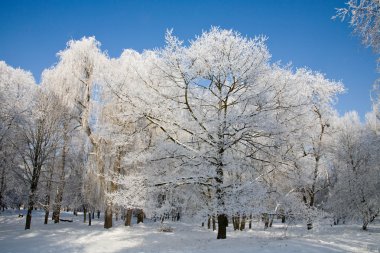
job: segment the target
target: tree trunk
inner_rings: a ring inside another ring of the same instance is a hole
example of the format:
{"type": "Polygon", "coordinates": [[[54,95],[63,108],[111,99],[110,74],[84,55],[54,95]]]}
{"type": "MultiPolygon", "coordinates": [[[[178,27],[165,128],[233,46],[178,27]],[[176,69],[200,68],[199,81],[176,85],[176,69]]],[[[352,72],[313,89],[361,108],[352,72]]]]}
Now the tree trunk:
{"type": "Polygon", "coordinates": [[[209,230],[211,227],[211,216],[208,216],[208,219],[207,226],[209,230]]]}
{"type": "Polygon", "coordinates": [[[139,210],[138,214],[137,215],[137,224],[142,223],[143,223],[144,219],[144,214],[143,210],[139,210]]]}
{"type": "Polygon", "coordinates": [[[45,215],[44,220],[44,224],[48,224],[49,213],[49,209],[45,209],[45,215]]]}
{"type": "Polygon", "coordinates": [[[216,221],[215,216],[212,216],[212,223],[213,231],[217,230],[216,229],[216,221]]]}
{"type": "MultiPolygon", "coordinates": [[[[31,225],[32,213],[34,207],[35,201],[35,194],[37,190],[37,187],[41,169],[41,166],[37,166],[39,165],[33,167],[33,172],[30,190],[28,205],[28,209],[26,219],[25,230],[30,229],[31,225]]],[[[38,161],[38,157],[35,157],[34,164],[38,164],[37,161],[38,161]]]]}
{"type": "Polygon", "coordinates": [[[31,225],[31,221],[32,215],[33,205],[32,207],[30,201],[29,203],[29,207],[27,212],[26,221],[25,230],[30,229],[31,225]]]}
{"type": "Polygon", "coordinates": [[[88,216],[89,220],[89,224],[87,225],[91,226],[91,212],[88,213],[89,218],[88,216]]]}
{"type": "Polygon", "coordinates": [[[0,208],[2,208],[4,212],[5,205],[4,201],[4,197],[3,197],[6,186],[5,181],[6,183],[5,176],[6,178],[5,167],[6,166],[2,167],[1,175],[0,186],[0,208]]]}
{"type": "Polygon", "coordinates": [[[108,203],[110,204],[107,204],[104,217],[105,217],[104,224],[104,228],[108,229],[112,227],[112,204],[108,203]]]}
{"type": "Polygon", "coordinates": [[[269,217],[267,213],[264,213],[262,219],[264,223],[264,229],[267,229],[269,226],[269,217]]]}
{"type": "Polygon", "coordinates": [[[272,227],[274,218],[274,215],[270,215],[270,218],[269,227],[272,227]]]}
{"type": "MultiPolygon", "coordinates": [[[[47,181],[46,188],[45,202],[44,205],[45,213],[44,224],[48,224],[49,213],[50,205],[50,195],[52,183],[53,172],[53,168],[50,167],[49,170],[49,177],[47,181]]],[[[54,163],[54,158],[53,160],[53,165],[54,163]]]]}
{"type": "Polygon", "coordinates": [[[63,193],[65,185],[65,170],[66,158],[68,146],[68,137],[69,139],[68,132],[68,122],[65,121],[64,126],[64,134],[63,139],[64,141],[62,150],[61,161],[60,172],[59,183],[57,187],[57,191],[54,202],[53,209],[53,217],[54,223],[59,223],[60,213],[61,209],[61,205],[63,197],[63,193]]]}
{"type": "Polygon", "coordinates": [[[97,219],[100,219],[100,210],[97,210],[97,219]]]}
{"type": "Polygon", "coordinates": [[[218,230],[217,239],[226,239],[226,229],[228,224],[228,220],[226,215],[224,214],[219,214],[218,217],[218,230]]]}
{"type": "Polygon", "coordinates": [[[87,212],[87,208],[85,207],[83,207],[84,217],[84,223],[86,223],[87,212]]]}
{"type": "Polygon", "coordinates": [[[245,228],[246,221],[246,217],[247,216],[243,215],[240,222],[240,229],[242,232],[245,228]]]}
{"type": "Polygon", "coordinates": [[[249,229],[252,229],[252,214],[250,214],[249,219],[249,229]]]}
{"type": "Polygon", "coordinates": [[[125,226],[131,226],[132,217],[133,211],[132,209],[128,208],[126,212],[125,219],[125,226]]]}

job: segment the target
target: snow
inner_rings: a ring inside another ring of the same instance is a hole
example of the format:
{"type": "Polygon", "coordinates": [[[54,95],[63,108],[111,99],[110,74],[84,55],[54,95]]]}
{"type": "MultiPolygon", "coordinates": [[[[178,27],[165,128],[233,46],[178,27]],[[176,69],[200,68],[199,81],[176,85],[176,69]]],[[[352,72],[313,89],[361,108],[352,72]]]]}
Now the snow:
{"type": "Polygon", "coordinates": [[[74,216],[70,213],[63,213],[62,216],[74,220],[72,223],[64,222],[53,224],[50,219],[48,225],[43,225],[43,212],[33,211],[32,230],[24,230],[25,218],[18,218],[18,212],[12,211],[7,211],[0,215],[0,252],[6,253],[17,252],[81,252],[85,253],[106,252],[214,252],[222,253],[227,252],[241,253],[246,252],[306,252],[310,253],[323,252],[380,252],[380,222],[371,225],[368,231],[362,231],[359,225],[348,225],[330,226],[327,222],[316,224],[314,230],[308,231],[302,226],[289,226],[286,231],[283,224],[275,222],[274,227],[267,230],[263,230],[263,224],[259,222],[253,222],[253,230],[239,231],[232,231],[232,225],[228,226],[227,240],[216,240],[216,233],[196,224],[181,222],[171,222],[164,225],[173,227],[173,232],[159,232],[161,223],[155,223],[148,220],[143,224],[135,224],[131,227],[125,227],[121,221],[114,221],[114,227],[108,230],[103,229],[103,219],[96,219],[92,221],[92,226],[83,223],[83,215],[74,216]]]}

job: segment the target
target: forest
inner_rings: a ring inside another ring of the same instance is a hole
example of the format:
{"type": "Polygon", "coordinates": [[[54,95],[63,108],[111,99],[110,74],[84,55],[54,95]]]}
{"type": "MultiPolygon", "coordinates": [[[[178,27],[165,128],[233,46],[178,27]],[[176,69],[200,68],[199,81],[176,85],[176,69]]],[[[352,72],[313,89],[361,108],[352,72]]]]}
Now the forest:
{"type": "Polygon", "coordinates": [[[99,210],[105,213],[104,228],[112,227],[112,216],[138,209],[146,216],[161,219],[170,216],[187,216],[199,220],[216,219],[219,225],[218,238],[226,238],[227,217],[232,217],[242,223],[253,215],[276,214],[302,219],[311,229],[313,219],[323,212],[331,212],[337,221],[341,219],[360,219],[364,230],[379,213],[379,148],[375,113],[369,113],[364,124],[354,111],[339,117],[334,109],[337,96],[345,90],[343,84],[326,78],[323,74],[307,69],[296,69],[271,63],[264,37],[246,38],[236,32],[213,27],[186,46],[169,31],[166,35],[167,45],[162,49],[140,53],[126,49],[119,58],[111,59],[100,48],[100,43],[93,37],[69,41],[65,50],[58,52],[59,62],[43,72],[41,84],[36,86],[30,73],[1,63],[2,105],[1,145],[2,149],[1,204],[2,208],[25,206],[28,210],[25,228],[30,229],[32,212],[35,207],[45,208],[47,222],[51,210],[55,222],[59,222],[59,215],[62,208],[92,212],[99,210]]]}
{"type": "MultiPolygon", "coordinates": [[[[354,111],[339,115],[335,108],[340,94],[347,92],[342,82],[329,79],[323,73],[307,68],[295,68],[291,65],[273,62],[264,36],[249,38],[233,30],[212,27],[189,42],[184,42],[169,29],[165,36],[166,45],[162,48],[140,52],[128,48],[117,58],[110,57],[95,37],[85,37],[67,42],[67,47],[57,53],[57,63],[42,72],[41,82],[37,84],[30,72],[9,66],[4,60],[0,63],[0,208],[7,209],[27,210],[23,219],[25,230],[33,228],[32,218],[35,212],[44,211],[44,224],[68,222],[61,212],[83,213],[83,222],[91,224],[91,220],[102,214],[105,229],[111,229],[116,218],[129,227],[134,216],[139,224],[146,219],[163,224],[167,221],[187,221],[217,231],[216,239],[226,239],[228,225],[235,230],[251,229],[253,220],[261,220],[264,228],[269,232],[275,219],[279,219],[283,223],[298,223],[306,230],[312,230],[315,223],[327,217],[333,225],[354,223],[363,230],[367,230],[380,214],[380,146],[378,100],[375,83],[372,101],[374,109],[363,119],[354,111]]],[[[340,9],[340,16],[347,15],[340,9]]]]}

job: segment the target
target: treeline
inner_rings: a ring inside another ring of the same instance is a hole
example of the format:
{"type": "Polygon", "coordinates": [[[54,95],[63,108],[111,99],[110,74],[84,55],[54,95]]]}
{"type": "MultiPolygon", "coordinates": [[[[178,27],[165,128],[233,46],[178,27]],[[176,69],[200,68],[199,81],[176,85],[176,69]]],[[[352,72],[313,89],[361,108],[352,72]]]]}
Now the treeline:
{"type": "Polygon", "coordinates": [[[311,230],[314,221],[323,213],[330,213],[336,220],[361,221],[364,230],[380,212],[379,136],[375,113],[368,113],[364,124],[354,111],[339,117],[334,108],[338,95],[344,91],[343,84],[326,78],[323,74],[304,68],[294,70],[290,66],[272,63],[263,37],[247,38],[234,31],[213,28],[188,43],[182,42],[169,31],[166,35],[166,47],[141,53],[126,49],[119,58],[110,58],[100,47],[100,43],[92,37],[69,41],[66,49],[58,53],[58,63],[42,73],[41,84],[36,85],[30,73],[0,63],[0,150],[1,158],[0,203],[1,207],[23,207],[28,209],[25,229],[30,229],[32,210],[36,207],[45,208],[47,224],[50,213],[55,222],[59,222],[60,212],[64,207],[87,212],[105,211],[104,228],[112,228],[112,217],[121,214],[129,222],[133,210],[139,210],[140,220],[145,216],[160,220],[170,217],[175,220],[185,216],[196,221],[218,224],[218,238],[226,239],[226,227],[231,221],[236,229],[242,229],[254,217],[262,217],[268,227],[275,216],[290,217],[304,223],[311,230]]]}

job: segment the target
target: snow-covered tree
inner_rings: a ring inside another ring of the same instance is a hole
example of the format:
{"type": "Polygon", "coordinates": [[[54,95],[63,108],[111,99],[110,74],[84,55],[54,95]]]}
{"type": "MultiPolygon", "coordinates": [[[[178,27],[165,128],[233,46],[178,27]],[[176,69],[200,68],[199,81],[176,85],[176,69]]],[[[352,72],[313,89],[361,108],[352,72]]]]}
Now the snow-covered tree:
{"type": "Polygon", "coordinates": [[[92,149],[89,154],[88,164],[87,168],[93,171],[88,173],[94,177],[88,176],[86,179],[92,178],[91,185],[96,188],[99,195],[94,198],[99,202],[107,202],[106,205],[105,228],[112,227],[112,206],[104,198],[107,187],[103,174],[106,172],[105,164],[105,160],[108,154],[104,149],[107,142],[106,136],[101,135],[100,126],[97,122],[101,111],[100,101],[102,93],[101,73],[107,58],[99,49],[100,43],[93,37],[88,37],[77,41],[73,40],[69,41],[66,49],[58,53],[59,61],[52,69],[47,70],[44,74],[47,85],[51,84],[50,88],[62,98],[64,104],[68,106],[73,116],[77,121],[88,138],[92,149]]]}
{"type": "Polygon", "coordinates": [[[0,61],[0,208],[4,208],[10,204],[15,204],[13,200],[19,199],[23,194],[18,190],[16,190],[17,186],[23,185],[22,178],[17,177],[17,171],[18,163],[15,159],[16,150],[13,142],[16,138],[17,134],[15,130],[16,126],[22,121],[25,116],[26,111],[32,99],[33,90],[36,86],[33,78],[30,72],[25,71],[21,69],[16,69],[9,66],[3,61],[0,61]],[[7,193],[12,194],[11,196],[7,197],[7,193]]]}
{"type": "Polygon", "coordinates": [[[340,119],[336,123],[339,130],[335,137],[334,154],[334,165],[336,172],[336,181],[330,194],[329,204],[338,218],[361,220],[363,230],[366,230],[369,223],[373,221],[380,212],[380,196],[378,189],[380,182],[379,157],[378,159],[379,148],[378,144],[379,138],[363,124],[360,121],[359,117],[356,112],[351,112],[346,114],[340,119]]]}
{"type": "MultiPolygon", "coordinates": [[[[380,2],[377,0],[349,0],[346,4],[346,8],[337,8],[337,14],[334,18],[338,17],[343,20],[349,18],[350,25],[354,28],[354,32],[360,36],[364,45],[371,47],[376,54],[380,54],[380,2]]],[[[373,103],[373,109],[375,113],[377,121],[377,131],[379,134],[380,124],[380,79],[377,79],[374,84],[371,94],[371,99],[373,103]]],[[[378,60],[378,64],[380,64],[380,57],[378,60]]],[[[378,70],[380,70],[379,65],[378,66],[378,70]]]]}
{"type": "Polygon", "coordinates": [[[41,172],[46,164],[54,155],[58,147],[59,142],[61,138],[61,131],[60,127],[61,123],[61,118],[59,112],[62,107],[60,101],[52,94],[46,93],[40,89],[36,89],[34,100],[30,105],[23,122],[20,122],[17,127],[18,133],[17,145],[18,155],[22,162],[20,166],[22,167],[30,188],[29,192],[28,207],[25,229],[30,229],[31,224],[32,212],[37,200],[36,195],[38,189],[41,172]]]}
{"type": "MultiPolygon", "coordinates": [[[[212,28],[186,46],[169,32],[166,37],[167,43],[165,48],[152,52],[147,51],[141,54],[129,51],[131,63],[127,77],[128,81],[115,83],[112,88],[132,110],[161,132],[155,138],[153,148],[149,149],[144,173],[153,186],[179,190],[182,187],[193,187],[193,192],[207,192],[210,197],[208,209],[218,216],[218,238],[226,238],[227,214],[233,213],[237,206],[231,206],[232,200],[249,193],[254,198],[260,199],[260,195],[267,187],[254,179],[260,175],[258,167],[273,162],[262,158],[274,153],[284,131],[295,131],[298,127],[297,118],[313,100],[322,99],[308,91],[312,82],[323,78],[317,75],[311,75],[314,79],[301,78],[291,72],[269,63],[270,55],[265,45],[265,38],[259,37],[252,39],[246,38],[233,31],[212,28]]],[[[330,84],[326,80],[326,87],[315,85],[314,90],[317,94],[330,84]]],[[[249,199],[242,199],[243,203],[248,203],[249,199]]],[[[240,204],[242,210],[245,205],[240,204]]]]}

